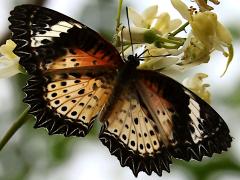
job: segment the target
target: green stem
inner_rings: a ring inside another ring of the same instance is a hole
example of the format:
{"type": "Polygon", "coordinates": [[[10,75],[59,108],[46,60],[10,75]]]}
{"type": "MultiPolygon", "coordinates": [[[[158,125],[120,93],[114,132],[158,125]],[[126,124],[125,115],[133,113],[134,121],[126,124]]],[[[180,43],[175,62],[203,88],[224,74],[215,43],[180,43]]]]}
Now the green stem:
{"type": "Polygon", "coordinates": [[[0,143],[0,152],[7,143],[10,139],[15,133],[15,132],[30,118],[26,117],[29,109],[29,107],[27,107],[18,118],[12,125],[8,130],[7,132],[1,140],[0,143]]]}
{"type": "Polygon", "coordinates": [[[121,14],[122,8],[123,0],[119,0],[118,9],[118,11],[116,21],[117,22],[116,25],[116,33],[118,33],[118,29],[121,23],[121,14]]]}
{"type": "Polygon", "coordinates": [[[177,37],[173,36],[168,36],[169,39],[172,40],[178,41],[184,43],[186,40],[186,38],[177,37]]]}
{"type": "Polygon", "coordinates": [[[185,29],[189,24],[189,22],[187,22],[181,26],[176,30],[172,33],[170,33],[170,36],[175,36],[176,35],[185,29]]]}
{"type": "Polygon", "coordinates": [[[120,39],[117,35],[118,34],[119,28],[121,24],[121,16],[122,8],[123,0],[119,0],[118,9],[116,21],[116,24],[115,35],[113,44],[116,46],[118,46],[120,39]]]}
{"type": "Polygon", "coordinates": [[[180,41],[170,39],[164,38],[160,36],[158,36],[158,39],[160,42],[167,43],[175,44],[181,46],[179,45],[183,45],[183,42],[178,42],[180,41]]]}

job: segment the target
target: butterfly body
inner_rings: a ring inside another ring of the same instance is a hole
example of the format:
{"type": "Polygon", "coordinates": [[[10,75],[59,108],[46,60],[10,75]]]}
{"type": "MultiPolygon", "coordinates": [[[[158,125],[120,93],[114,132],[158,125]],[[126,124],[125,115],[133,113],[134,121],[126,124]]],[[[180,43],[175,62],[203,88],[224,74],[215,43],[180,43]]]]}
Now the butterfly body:
{"type": "Polygon", "coordinates": [[[137,69],[140,59],[135,55],[130,55],[127,60],[123,60],[117,50],[97,33],[81,23],[55,11],[34,5],[17,6],[12,12],[9,19],[11,23],[10,28],[13,32],[13,39],[17,45],[14,51],[20,58],[20,64],[30,73],[30,78],[24,90],[26,94],[24,101],[30,105],[30,113],[36,117],[35,128],[44,127],[48,129],[49,134],[63,134],[67,136],[85,136],[90,130],[96,119],[103,123],[99,137],[103,144],[107,146],[112,154],[118,158],[122,166],[129,166],[136,177],[141,170],[149,174],[154,172],[161,176],[162,170],[169,171],[172,157],[187,160],[193,159],[201,160],[203,156],[211,156],[215,153],[220,153],[230,147],[232,139],[226,124],[216,111],[195,94],[172,79],[162,74],[151,71],[137,69]]]}

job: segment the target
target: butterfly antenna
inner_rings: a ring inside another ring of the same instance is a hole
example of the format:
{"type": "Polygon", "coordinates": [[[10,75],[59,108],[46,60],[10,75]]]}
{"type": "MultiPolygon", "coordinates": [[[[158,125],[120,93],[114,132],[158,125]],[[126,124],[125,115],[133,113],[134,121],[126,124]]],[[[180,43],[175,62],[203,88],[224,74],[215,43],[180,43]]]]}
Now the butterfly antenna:
{"type": "Polygon", "coordinates": [[[134,56],[134,51],[133,47],[132,38],[130,27],[129,16],[128,11],[128,7],[126,7],[126,12],[128,25],[129,31],[130,41],[131,43],[132,53],[134,56]]]}
{"type": "Polygon", "coordinates": [[[138,58],[142,59],[146,58],[157,57],[164,57],[171,56],[171,54],[159,55],[155,55],[157,56],[151,55],[151,54],[149,50],[150,49],[145,49],[139,56],[138,54],[138,58]],[[149,55],[150,56],[140,57],[145,54],[147,51],[149,55]]]}
{"type": "Polygon", "coordinates": [[[138,55],[138,58],[142,58],[140,57],[145,54],[147,51],[150,55],[149,49],[145,49],[142,53],[138,55]]]}

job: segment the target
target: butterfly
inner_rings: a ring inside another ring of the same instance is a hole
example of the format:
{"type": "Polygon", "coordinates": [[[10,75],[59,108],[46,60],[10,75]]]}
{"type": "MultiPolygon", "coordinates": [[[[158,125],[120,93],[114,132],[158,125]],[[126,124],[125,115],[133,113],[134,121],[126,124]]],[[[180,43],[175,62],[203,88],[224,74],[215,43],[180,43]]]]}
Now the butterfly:
{"type": "Polygon", "coordinates": [[[126,59],[122,59],[119,53],[113,45],[105,40],[96,32],[76,20],[50,9],[33,5],[19,5],[13,10],[9,19],[11,23],[10,28],[13,33],[12,38],[17,45],[14,51],[20,58],[20,63],[26,70],[31,75],[24,90],[26,96],[23,101],[30,105],[29,113],[36,117],[35,128],[45,127],[50,134],[63,134],[67,136],[76,136],[83,137],[88,134],[95,120],[99,120],[102,124],[99,136],[102,143],[109,148],[110,153],[116,156],[120,162],[121,166],[128,166],[136,177],[141,170],[149,175],[154,172],[161,176],[163,170],[170,172],[169,166],[174,158],[185,160],[195,159],[201,161],[204,155],[210,157],[215,153],[220,153],[230,147],[232,138],[229,134],[229,130],[226,124],[217,112],[198,96],[176,81],[162,74],[153,71],[137,69],[140,60],[137,55],[129,55],[126,59]]]}

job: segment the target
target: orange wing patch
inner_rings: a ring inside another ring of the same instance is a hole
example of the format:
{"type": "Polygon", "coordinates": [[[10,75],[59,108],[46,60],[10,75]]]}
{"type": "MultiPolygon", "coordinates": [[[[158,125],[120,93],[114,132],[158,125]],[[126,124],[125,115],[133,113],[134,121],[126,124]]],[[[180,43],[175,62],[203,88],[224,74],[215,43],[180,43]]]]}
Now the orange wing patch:
{"type": "Polygon", "coordinates": [[[46,65],[45,69],[46,67],[47,72],[57,70],[77,69],[82,68],[86,69],[87,68],[92,68],[103,67],[107,68],[114,69],[118,67],[118,63],[122,61],[120,60],[119,62],[118,56],[115,56],[105,55],[103,51],[97,51],[96,53],[92,52],[94,54],[90,54],[79,49],[68,49],[66,54],[54,60],[47,64],[46,65]]]}
{"type": "Polygon", "coordinates": [[[172,104],[165,99],[163,97],[163,93],[161,90],[157,90],[157,88],[147,80],[140,80],[137,84],[138,89],[140,94],[148,109],[152,115],[152,116],[155,121],[158,128],[161,133],[164,142],[167,147],[169,144],[173,145],[174,138],[173,137],[173,125],[172,118],[174,111],[172,104]]]}

